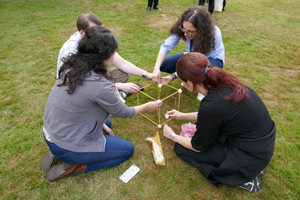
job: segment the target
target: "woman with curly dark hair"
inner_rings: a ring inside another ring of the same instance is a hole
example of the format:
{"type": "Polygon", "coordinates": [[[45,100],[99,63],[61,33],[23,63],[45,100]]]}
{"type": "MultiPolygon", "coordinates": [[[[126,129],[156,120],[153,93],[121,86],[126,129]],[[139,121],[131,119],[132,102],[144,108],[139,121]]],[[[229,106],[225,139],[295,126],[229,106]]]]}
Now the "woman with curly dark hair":
{"type": "Polygon", "coordinates": [[[59,71],[59,76],[51,90],[46,107],[43,119],[44,123],[43,127],[44,137],[47,144],[50,150],[46,153],[41,162],[40,169],[46,171],[59,160],[64,164],[54,166],[48,171],[47,176],[48,180],[52,181],[77,174],[115,166],[127,160],[133,155],[134,147],[131,142],[122,138],[114,136],[112,129],[105,129],[103,124],[110,114],[117,117],[128,118],[147,110],[156,110],[163,104],[160,102],[151,102],[133,107],[127,107],[117,94],[115,85],[109,80],[111,79],[107,73],[107,69],[113,62],[118,43],[113,34],[106,28],[97,26],[93,26],[87,30],[83,38],[79,41],[77,53],[70,55],[62,61],[64,62],[59,71]]]}
{"type": "Polygon", "coordinates": [[[210,62],[212,67],[218,67],[223,69],[225,61],[225,52],[220,29],[215,25],[215,22],[211,15],[205,7],[201,6],[196,6],[188,9],[184,12],[174,25],[170,28],[170,36],[166,39],[164,44],[161,45],[159,53],[157,57],[156,62],[153,73],[153,82],[157,83],[164,82],[168,83],[170,81],[176,78],[176,74],[174,73],[176,70],[176,64],[178,60],[184,53],[175,54],[170,56],[165,56],[175,48],[182,38],[187,46],[188,52],[198,52],[203,54],[207,57],[210,62]],[[164,77],[165,80],[161,80],[161,76],[160,71],[174,74],[164,77]]]}
{"type": "Polygon", "coordinates": [[[262,187],[261,176],[265,173],[265,169],[271,160],[274,150],[276,126],[263,102],[254,90],[245,85],[232,75],[217,67],[211,68],[208,59],[202,54],[196,52],[192,52],[181,56],[177,63],[176,70],[179,78],[186,89],[194,94],[201,93],[205,96],[201,102],[198,112],[184,113],[174,110],[168,112],[167,114],[172,118],[180,120],[196,120],[196,132],[192,138],[185,137],[178,135],[167,125],[164,126],[163,131],[164,136],[173,140],[175,143],[174,151],[182,160],[198,169],[208,181],[215,185],[224,184],[243,188],[251,192],[258,192],[262,187]]]}

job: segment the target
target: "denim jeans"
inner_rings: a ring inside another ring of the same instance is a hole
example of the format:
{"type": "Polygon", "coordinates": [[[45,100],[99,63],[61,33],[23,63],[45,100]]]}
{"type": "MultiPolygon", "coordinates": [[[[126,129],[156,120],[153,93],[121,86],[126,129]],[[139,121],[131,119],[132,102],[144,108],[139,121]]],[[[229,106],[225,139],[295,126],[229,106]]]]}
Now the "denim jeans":
{"type": "MultiPolygon", "coordinates": [[[[172,55],[166,57],[161,65],[160,70],[161,71],[169,73],[172,73],[176,71],[176,66],[177,62],[182,55],[184,55],[184,53],[180,53],[172,55]]],[[[223,69],[223,61],[222,61],[218,59],[208,58],[208,59],[210,63],[211,67],[218,67],[222,69],[223,69]]]]}
{"type": "Polygon", "coordinates": [[[94,171],[99,169],[108,168],[118,165],[132,157],[134,152],[134,148],[133,144],[129,141],[119,137],[113,136],[103,135],[106,139],[105,152],[77,152],[69,151],[65,149],[59,147],[55,144],[45,140],[51,151],[54,156],[60,160],[68,164],[80,164],[87,165],[87,169],[84,172],[94,171]]]}
{"type": "Polygon", "coordinates": [[[192,150],[186,148],[177,143],[175,143],[174,150],[178,157],[180,157],[182,160],[190,165],[199,169],[199,165],[202,163],[218,166],[222,163],[228,152],[228,145],[218,146],[211,145],[211,146],[207,151],[201,152],[196,152],[192,150]]]}

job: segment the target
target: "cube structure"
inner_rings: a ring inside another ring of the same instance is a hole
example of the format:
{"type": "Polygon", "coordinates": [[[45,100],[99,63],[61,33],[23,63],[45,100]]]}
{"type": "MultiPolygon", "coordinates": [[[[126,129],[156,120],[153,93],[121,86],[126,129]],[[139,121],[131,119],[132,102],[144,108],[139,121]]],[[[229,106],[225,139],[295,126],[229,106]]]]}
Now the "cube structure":
{"type": "MultiPolygon", "coordinates": [[[[164,105],[164,101],[165,101],[171,97],[176,96],[174,95],[178,94],[178,101],[177,110],[179,111],[180,105],[180,98],[182,91],[182,90],[169,85],[156,84],[153,84],[143,87],[144,88],[144,92],[142,91],[141,90],[138,94],[137,92],[137,105],[139,105],[140,104],[139,99],[139,95],[141,94],[155,101],[162,101],[164,105]],[[146,89],[151,87],[158,87],[157,100],[156,98],[151,96],[145,92],[146,89]],[[162,97],[162,87],[168,87],[174,90],[174,92],[167,96],[163,98],[162,97]]],[[[161,116],[161,108],[159,108],[157,112],[158,116],[158,122],[156,122],[145,115],[146,114],[140,113],[140,115],[141,115],[157,126],[157,128],[162,128],[162,124],[163,125],[172,119],[167,116],[165,116],[167,120],[163,122],[162,123],[161,116]]],[[[175,105],[176,103],[176,97],[175,99],[175,105]]],[[[172,109],[176,109],[177,108],[174,108],[172,109]]]]}

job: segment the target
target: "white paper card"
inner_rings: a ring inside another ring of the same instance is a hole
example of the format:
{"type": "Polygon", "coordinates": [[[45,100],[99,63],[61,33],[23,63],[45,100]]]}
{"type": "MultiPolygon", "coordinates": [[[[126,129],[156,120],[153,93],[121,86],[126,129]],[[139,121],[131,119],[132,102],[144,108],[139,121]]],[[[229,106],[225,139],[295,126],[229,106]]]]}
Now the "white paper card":
{"type": "Polygon", "coordinates": [[[126,183],[134,177],[140,170],[137,166],[133,164],[130,168],[125,171],[119,178],[125,183],[126,183]]]}

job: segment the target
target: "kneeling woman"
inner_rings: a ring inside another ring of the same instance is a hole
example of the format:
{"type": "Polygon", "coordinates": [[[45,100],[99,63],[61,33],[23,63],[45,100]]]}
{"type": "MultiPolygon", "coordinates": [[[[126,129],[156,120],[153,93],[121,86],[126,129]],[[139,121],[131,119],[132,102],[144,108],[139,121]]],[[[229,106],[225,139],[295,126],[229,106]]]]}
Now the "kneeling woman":
{"type": "Polygon", "coordinates": [[[43,119],[44,123],[43,129],[46,142],[51,150],[46,154],[42,160],[41,165],[41,170],[48,170],[51,165],[58,160],[62,161],[63,165],[57,165],[53,167],[48,171],[47,175],[48,181],[53,181],[57,179],[77,174],[115,166],[127,160],[133,155],[134,147],[132,143],[122,138],[111,136],[113,133],[110,129],[103,127],[103,124],[110,114],[117,117],[128,118],[146,110],[156,110],[161,106],[161,102],[151,102],[135,107],[127,107],[118,96],[114,85],[111,81],[107,74],[107,69],[111,64],[114,58],[115,51],[118,46],[118,42],[112,33],[107,28],[95,26],[88,29],[84,37],[79,41],[78,52],[67,57],[59,72],[59,77],[52,89],[47,103],[43,119]],[[107,131],[110,135],[103,135],[107,131]]]}
{"type": "Polygon", "coordinates": [[[161,75],[160,71],[166,72],[172,74],[162,78],[168,82],[176,78],[176,74],[173,73],[176,71],[176,64],[178,60],[185,53],[180,53],[167,56],[167,54],[175,48],[178,44],[181,39],[186,43],[188,52],[198,52],[206,55],[210,63],[211,67],[215,67],[224,68],[225,60],[225,51],[224,46],[222,40],[222,35],[220,29],[215,25],[215,21],[205,7],[201,6],[196,6],[190,8],[185,11],[173,25],[170,30],[170,35],[161,46],[156,61],[153,72],[152,77],[153,82],[160,83],[161,81],[161,75]]]}
{"type": "Polygon", "coordinates": [[[195,94],[200,92],[205,96],[201,102],[198,112],[192,113],[184,113],[174,110],[167,113],[171,118],[180,119],[197,120],[196,126],[197,130],[192,138],[188,138],[177,135],[173,131],[168,125],[165,125],[163,131],[165,137],[173,139],[176,143],[174,149],[176,153],[182,160],[199,169],[205,178],[214,185],[225,184],[244,188],[252,192],[256,192],[260,190],[262,186],[260,177],[265,173],[265,168],[269,163],[274,151],[275,135],[275,124],[272,120],[264,104],[255,91],[243,84],[237,79],[220,68],[210,68],[210,64],[207,58],[201,53],[189,53],[182,56],[179,60],[176,67],[178,77],[179,77],[186,89],[195,94]]]}

